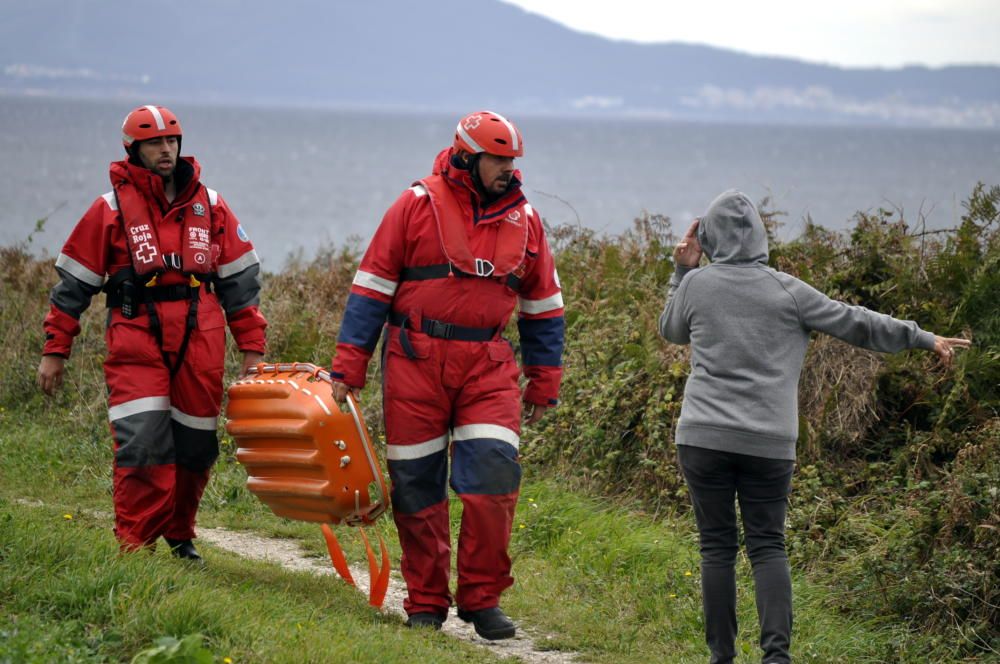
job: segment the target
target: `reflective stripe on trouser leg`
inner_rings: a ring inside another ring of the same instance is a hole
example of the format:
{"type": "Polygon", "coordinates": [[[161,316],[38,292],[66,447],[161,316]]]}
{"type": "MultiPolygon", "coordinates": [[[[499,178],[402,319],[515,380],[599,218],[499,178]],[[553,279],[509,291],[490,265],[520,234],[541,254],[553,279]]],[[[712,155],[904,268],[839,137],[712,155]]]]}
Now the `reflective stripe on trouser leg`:
{"type": "Polygon", "coordinates": [[[115,511],[115,533],[125,548],[137,548],[155,541],[169,520],[173,509],[174,463],[168,397],[147,397],[120,404],[108,409],[115,446],[113,481],[113,499],[115,511]]]}
{"type": "Polygon", "coordinates": [[[188,426],[193,423],[186,418],[180,422],[176,417],[180,413],[174,408],[174,418],[171,422],[176,452],[175,479],[175,496],[172,517],[163,532],[164,536],[178,541],[195,538],[194,528],[197,510],[202,496],[210,476],[210,468],[218,454],[218,444],[216,428],[217,418],[198,418],[202,421],[193,426],[188,426]]]}
{"type": "Polygon", "coordinates": [[[450,606],[449,576],[451,560],[450,531],[446,482],[447,476],[447,438],[442,436],[427,443],[408,446],[391,444],[387,446],[388,465],[391,482],[391,500],[402,552],[401,571],[407,583],[408,596],[404,601],[404,608],[408,614],[427,610],[443,612],[450,606]]]}
{"type": "Polygon", "coordinates": [[[461,609],[475,610],[497,606],[501,592],[513,584],[508,548],[521,477],[518,455],[520,427],[521,395],[518,385],[519,371],[507,341],[487,343],[480,351],[474,366],[460,383],[461,387],[454,404],[451,485],[464,504],[458,541],[457,564],[458,577],[456,600],[461,609]]]}
{"type": "Polygon", "coordinates": [[[217,427],[223,391],[224,327],[196,331],[192,335],[184,362],[171,381],[171,424],[176,455],[176,483],[173,515],[162,534],[170,539],[183,540],[195,538],[196,515],[203,494],[210,477],[210,469],[219,455],[217,427]]]}
{"type": "Polygon", "coordinates": [[[208,426],[208,417],[214,422],[221,401],[224,328],[193,332],[184,365],[172,381],[154,337],[143,327],[125,324],[111,326],[107,332],[108,356],[105,362],[105,375],[109,393],[109,418],[115,443],[114,498],[117,536],[125,547],[132,548],[151,543],[167,532],[189,532],[193,526],[193,516],[207,477],[207,468],[218,453],[214,425],[208,426]],[[181,510],[184,527],[175,529],[178,492],[177,463],[191,464],[193,458],[197,477],[181,479],[182,500],[188,501],[181,510]],[[190,451],[191,444],[208,452],[199,455],[190,451]]]}
{"type": "Polygon", "coordinates": [[[495,425],[457,426],[454,432],[451,485],[462,501],[463,509],[458,546],[458,587],[455,600],[465,611],[497,606],[501,592],[513,584],[508,550],[522,470],[517,459],[518,436],[514,431],[495,425]]]}
{"type": "MultiPolygon", "coordinates": [[[[452,601],[449,585],[451,553],[447,489],[448,440],[447,433],[451,405],[433,376],[433,362],[426,360],[411,361],[399,352],[386,355],[383,366],[384,386],[383,399],[393,514],[402,551],[401,572],[406,582],[408,594],[404,602],[404,610],[409,614],[421,612],[445,613],[452,601]]],[[[399,344],[393,338],[394,348],[399,344]]]]}

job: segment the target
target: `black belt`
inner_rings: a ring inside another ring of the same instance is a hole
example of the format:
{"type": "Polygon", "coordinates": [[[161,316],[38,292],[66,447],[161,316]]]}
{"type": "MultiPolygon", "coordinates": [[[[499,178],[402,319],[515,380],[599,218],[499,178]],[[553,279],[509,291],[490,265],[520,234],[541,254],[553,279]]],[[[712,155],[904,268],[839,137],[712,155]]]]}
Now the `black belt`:
{"type": "MultiPolygon", "coordinates": [[[[480,328],[466,327],[422,317],[420,331],[432,337],[444,339],[464,341],[488,341],[494,338],[499,331],[497,327],[489,328],[480,328]]],[[[409,317],[395,311],[391,311],[388,316],[389,324],[399,327],[405,331],[409,323],[409,317]]]]}
{"type": "MultiPolygon", "coordinates": [[[[419,281],[452,277],[467,278],[491,278],[489,277],[479,277],[474,274],[467,273],[450,264],[437,264],[435,265],[405,267],[400,271],[399,281],[419,281]]],[[[521,279],[512,273],[502,277],[495,278],[517,292],[520,287],[521,279]]]]}
{"type": "MultiPolygon", "coordinates": [[[[137,296],[140,301],[146,301],[147,298],[154,302],[186,300],[192,299],[192,294],[195,289],[186,284],[177,284],[168,286],[140,287],[140,291],[137,296]]],[[[123,295],[121,288],[107,293],[106,307],[111,308],[122,307],[123,295]]]]}

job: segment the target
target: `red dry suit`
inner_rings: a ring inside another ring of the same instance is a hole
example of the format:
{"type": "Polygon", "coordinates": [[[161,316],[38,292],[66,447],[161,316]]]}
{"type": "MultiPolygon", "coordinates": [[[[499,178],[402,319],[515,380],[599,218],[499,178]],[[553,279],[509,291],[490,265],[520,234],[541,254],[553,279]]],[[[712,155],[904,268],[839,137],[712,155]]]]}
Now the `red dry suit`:
{"type": "Polygon", "coordinates": [[[200,168],[194,158],[182,157],[174,173],[178,193],[172,203],[166,200],[162,178],[145,168],[123,161],[110,164],[112,191],[98,198],[73,229],[55,264],[61,280],[50,293],[51,309],[44,322],[46,338],[43,354],[69,357],[74,337],[80,332],[79,318],[99,291],[106,290],[109,309],[104,370],[109,396],[109,418],[115,446],[113,484],[116,535],[125,549],[152,544],[160,536],[178,540],[193,539],[196,512],[219,448],[216,430],[222,395],[226,321],[241,351],[264,352],[266,322],[259,310],[259,260],[248,237],[222,198],[199,182],[200,168]],[[158,272],[154,286],[143,286],[158,272]]]}
{"type": "Polygon", "coordinates": [[[356,274],[341,325],[332,375],[352,387],[364,386],[367,364],[385,324],[383,355],[383,398],[393,512],[403,550],[402,571],[410,593],[403,607],[408,613],[431,612],[443,614],[449,606],[450,539],[447,490],[449,449],[451,460],[450,485],[464,503],[457,557],[458,580],[455,602],[470,611],[497,606],[501,592],[513,583],[508,547],[521,473],[518,456],[522,399],[533,404],[556,405],[560,380],[564,330],[562,298],[556,270],[539,215],[526,203],[517,172],[506,194],[483,206],[469,172],[452,165],[450,149],[438,154],[433,175],[405,191],[389,209],[374,236],[356,274]],[[517,305],[523,371],[528,383],[522,397],[513,347],[500,335],[517,305]]]}

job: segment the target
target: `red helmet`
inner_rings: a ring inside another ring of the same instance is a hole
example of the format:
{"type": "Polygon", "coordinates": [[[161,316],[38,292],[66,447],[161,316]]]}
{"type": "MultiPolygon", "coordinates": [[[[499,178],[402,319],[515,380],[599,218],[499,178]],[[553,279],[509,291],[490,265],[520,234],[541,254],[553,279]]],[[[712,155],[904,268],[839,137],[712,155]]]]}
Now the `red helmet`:
{"type": "Polygon", "coordinates": [[[505,117],[490,111],[479,111],[463,117],[457,125],[454,143],[454,148],[473,154],[484,152],[503,157],[521,157],[523,153],[523,141],[520,131],[505,117]]]}
{"type": "Polygon", "coordinates": [[[161,106],[146,105],[136,108],[127,115],[122,125],[122,137],[124,145],[127,151],[135,141],[141,141],[163,136],[182,136],[181,126],[174,113],[165,107],[161,106]]]}

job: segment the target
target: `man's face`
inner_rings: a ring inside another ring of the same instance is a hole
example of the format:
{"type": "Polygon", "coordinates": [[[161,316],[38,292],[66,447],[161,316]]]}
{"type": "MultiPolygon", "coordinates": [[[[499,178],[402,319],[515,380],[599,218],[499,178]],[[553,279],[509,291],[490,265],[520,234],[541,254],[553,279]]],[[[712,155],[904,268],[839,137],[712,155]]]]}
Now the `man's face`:
{"type": "Polygon", "coordinates": [[[478,162],[479,178],[485,190],[494,196],[502,194],[506,191],[514,172],[514,157],[503,157],[482,152],[478,162]]]}
{"type": "Polygon", "coordinates": [[[164,178],[170,177],[175,169],[179,150],[177,136],[165,136],[146,140],[140,142],[138,152],[143,166],[164,178]]]}

